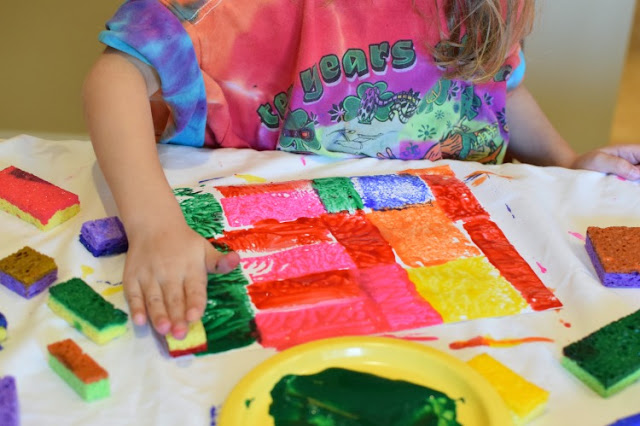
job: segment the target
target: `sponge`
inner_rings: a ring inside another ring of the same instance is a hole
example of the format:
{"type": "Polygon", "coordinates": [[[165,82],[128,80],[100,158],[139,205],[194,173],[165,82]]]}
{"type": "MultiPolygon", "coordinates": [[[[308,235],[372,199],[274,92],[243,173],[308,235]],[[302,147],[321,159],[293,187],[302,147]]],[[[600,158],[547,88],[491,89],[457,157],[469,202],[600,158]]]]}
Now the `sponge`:
{"type": "Polygon", "coordinates": [[[79,212],[80,206],[78,196],[38,177],[13,166],[10,166],[0,171],[0,209],[17,216],[43,230],[48,230],[66,221],[79,212]]]}
{"type": "Polygon", "coordinates": [[[0,283],[16,293],[28,299],[40,293],[57,279],[57,274],[58,270],[54,259],[27,246],[5,258],[0,261],[0,283]]]}
{"type": "Polygon", "coordinates": [[[183,355],[199,353],[205,351],[207,348],[207,344],[206,333],[202,322],[201,320],[190,323],[188,332],[184,339],[180,340],[174,338],[170,333],[165,336],[169,353],[171,357],[178,357],[183,355]]]}
{"type": "Polygon", "coordinates": [[[0,424],[4,426],[19,426],[19,407],[15,379],[11,376],[6,376],[4,377],[0,377],[0,424]]]}
{"type": "Polygon", "coordinates": [[[117,216],[85,222],[82,226],[79,241],[96,257],[127,252],[128,246],[128,242],[123,225],[117,216]]]}
{"type": "Polygon", "coordinates": [[[517,425],[525,424],[542,413],[545,410],[549,395],[549,392],[531,383],[489,355],[485,353],[475,357],[468,361],[468,364],[486,378],[498,392],[509,408],[517,425]]]}
{"type": "Polygon", "coordinates": [[[562,365],[602,397],[607,397],[616,393],[632,383],[640,377],[640,314],[640,310],[605,326],[585,337],[563,348],[562,365]]]}
{"type": "Polygon", "coordinates": [[[620,419],[608,426],[640,426],[640,412],[639,414],[633,415],[632,416],[620,419]]]}
{"type": "Polygon", "coordinates": [[[71,339],[66,339],[61,341],[48,345],[49,356],[48,361],[51,368],[77,393],[86,401],[91,401],[110,396],[110,386],[108,373],[88,355],[71,339]]]}
{"type": "Polygon", "coordinates": [[[640,244],[640,227],[613,226],[605,228],[591,227],[587,228],[586,249],[597,273],[604,286],[611,287],[640,287],[640,252],[637,248],[640,244]]]}
{"type": "Polygon", "coordinates": [[[126,332],[127,314],[113,305],[96,292],[82,280],[78,278],[74,278],[50,288],[50,295],[47,302],[48,306],[57,314],[96,343],[104,344],[126,332]]]}

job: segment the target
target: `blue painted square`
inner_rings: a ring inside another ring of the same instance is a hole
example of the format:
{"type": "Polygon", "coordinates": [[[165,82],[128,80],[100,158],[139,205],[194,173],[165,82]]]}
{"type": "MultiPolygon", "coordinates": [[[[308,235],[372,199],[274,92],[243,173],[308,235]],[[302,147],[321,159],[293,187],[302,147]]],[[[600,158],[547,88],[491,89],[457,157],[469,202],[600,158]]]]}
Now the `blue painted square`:
{"type": "Polygon", "coordinates": [[[413,175],[392,175],[381,175],[354,177],[352,179],[355,188],[361,197],[365,206],[374,210],[397,209],[412,205],[423,204],[428,202],[434,199],[430,189],[422,179],[413,175]]]}

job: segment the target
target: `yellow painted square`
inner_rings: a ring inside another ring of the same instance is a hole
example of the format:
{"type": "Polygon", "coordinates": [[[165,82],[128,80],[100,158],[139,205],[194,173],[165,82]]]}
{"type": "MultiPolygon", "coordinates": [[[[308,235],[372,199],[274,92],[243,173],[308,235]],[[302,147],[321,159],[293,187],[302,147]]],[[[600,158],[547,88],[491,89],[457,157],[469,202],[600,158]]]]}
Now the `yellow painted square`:
{"type": "Polygon", "coordinates": [[[488,261],[484,256],[455,260],[442,265],[418,268],[408,270],[409,279],[414,283],[419,294],[433,306],[441,315],[444,322],[454,322],[479,318],[504,316],[518,314],[529,305],[520,294],[488,261]]]}

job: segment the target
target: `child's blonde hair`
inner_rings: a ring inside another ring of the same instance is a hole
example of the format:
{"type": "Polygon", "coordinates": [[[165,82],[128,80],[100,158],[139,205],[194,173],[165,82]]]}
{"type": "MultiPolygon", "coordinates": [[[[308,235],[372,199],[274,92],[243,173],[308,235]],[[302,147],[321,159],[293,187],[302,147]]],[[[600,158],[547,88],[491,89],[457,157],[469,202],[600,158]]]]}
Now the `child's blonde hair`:
{"type": "MultiPolygon", "coordinates": [[[[441,31],[442,40],[433,50],[436,63],[446,69],[445,77],[481,82],[488,81],[499,71],[511,49],[531,31],[534,17],[534,0],[443,0],[439,6],[443,9],[447,22],[448,37],[441,31]]],[[[418,2],[423,0],[415,0],[414,4],[418,2]]]]}

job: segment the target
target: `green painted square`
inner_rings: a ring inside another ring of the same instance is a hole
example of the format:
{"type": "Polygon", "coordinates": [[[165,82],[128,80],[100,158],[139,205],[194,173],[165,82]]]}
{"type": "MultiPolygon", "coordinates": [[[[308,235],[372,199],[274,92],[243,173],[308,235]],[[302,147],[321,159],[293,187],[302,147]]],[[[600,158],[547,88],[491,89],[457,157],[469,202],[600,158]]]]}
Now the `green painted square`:
{"type": "Polygon", "coordinates": [[[350,178],[344,177],[334,177],[330,178],[322,178],[313,180],[312,184],[328,213],[336,213],[346,211],[353,213],[357,210],[363,209],[363,203],[361,198],[355,189],[350,178]]]}
{"type": "Polygon", "coordinates": [[[207,305],[202,320],[206,333],[208,349],[196,355],[201,355],[220,352],[249,345],[256,341],[257,333],[253,312],[246,289],[248,282],[239,267],[228,274],[222,275],[210,274],[207,289],[207,305]]]}

